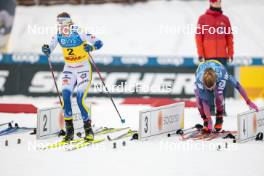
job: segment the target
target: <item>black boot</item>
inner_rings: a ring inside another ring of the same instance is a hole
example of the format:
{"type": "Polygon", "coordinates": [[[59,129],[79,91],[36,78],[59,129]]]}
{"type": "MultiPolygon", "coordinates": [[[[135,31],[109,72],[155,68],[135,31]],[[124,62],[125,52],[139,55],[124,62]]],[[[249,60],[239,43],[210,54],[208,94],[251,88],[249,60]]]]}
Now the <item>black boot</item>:
{"type": "Polygon", "coordinates": [[[84,121],[84,127],[85,135],[84,139],[88,141],[90,141],[94,140],[94,135],[91,124],[91,120],[87,120],[89,121],[84,121]]]}
{"type": "Polygon", "coordinates": [[[220,112],[217,112],[216,116],[216,120],[214,128],[215,128],[216,132],[220,132],[222,130],[223,120],[223,115],[222,114],[224,113],[220,112]]]}
{"type": "Polygon", "coordinates": [[[210,134],[212,131],[211,123],[212,123],[210,119],[209,119],[204,115],[202,116],[201,116],[203,120],[203,126],[202,133],[210,134]]]}
{"type": "Polygon", "coordinates": [[[205,115],[202,115],[201,117],[203,120],[203,127],[207,127],[208,125],[208,121],[205,115]]]}
{"type": "Polygon", "coordinates": [[[222,129],[223,122],[223,118],[216,118],[215,126],[214,127],[216,132],[220,132],[222,129]]]}
{"type": "Polygon", "coordinates": [[[63,140],[64,141],[70,141],[74,139],[74,133],[73,120],[65,120],[66,135],[65,136],[63,140]]]}

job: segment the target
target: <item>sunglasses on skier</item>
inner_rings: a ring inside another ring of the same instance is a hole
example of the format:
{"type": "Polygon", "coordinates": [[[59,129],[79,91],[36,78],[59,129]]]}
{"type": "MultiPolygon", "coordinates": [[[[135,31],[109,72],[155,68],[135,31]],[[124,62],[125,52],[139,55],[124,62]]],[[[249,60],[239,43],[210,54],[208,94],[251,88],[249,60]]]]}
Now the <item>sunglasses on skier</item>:
{"type": "Polygon", "coordinates": [[[58,18],[57,19],[57,25],[60,26],[65,26],[71,24],[72,22],[71,18],[65,17],[60,17],[58,18]]]}

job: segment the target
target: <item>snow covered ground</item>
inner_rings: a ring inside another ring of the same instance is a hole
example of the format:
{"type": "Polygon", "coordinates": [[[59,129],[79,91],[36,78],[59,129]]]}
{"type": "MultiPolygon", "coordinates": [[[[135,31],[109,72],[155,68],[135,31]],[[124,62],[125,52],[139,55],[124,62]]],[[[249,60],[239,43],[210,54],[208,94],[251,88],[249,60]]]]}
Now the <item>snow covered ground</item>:
{"type": "MultiPolygon", "coordinates": [[[[258,176],[263,176],[264,150],[264,142],[251,142],[244,144],[235,144],[229,143],[228,149],[225,149],[223,140],[219,140],[211,142],[191,141],[180,141],[176,136],[168,138],[164,135],[152,138],[145,141],[127,141],[127,145],[124,148],[119,140],[117,143],[117,149],[113,149],[113,142],[106,142],[71,152],[67,152],[63,150],[53,150],[43,151],[35,150],[35,145],[56,140],[55,138],[47,140],[36,141],[35,137],[26,133],[0,137],[0,167],[1,175],[6,176],[14,176],[23,175],[28,176],[67,175],[113,175],[117,176],[121,175],[134,176],[149,175],[156,176],[160,175],[171,176],[179,175],[184,176],[191,176],[195,175],[212,176],[234,175],[245,176],[251,175],[258,176]],[[4,147],[4,140],[9,139],[9,147],[4,147]],[[18,138],[22,139],[22,144],[15,144],[18,138]],[[217,151],[218,144],[222,146],[221,151],[217,151]]],[[[93,122],[98,126],[122,126],[119,121],[109,100],[103,98],[95,99],[89,99],[94,103],[92,111],[93,122]]],[[[226,101],[228,117],[225,118],[224,129],[236,130],[236,114],[247,110],[246,104],[239,100],[229,99],[226,101]]],[[[32,103],[40,108],[51,106],[57,102],[57,98],[33,98],[21,96],[13,96],[11,97],[0,97],[0,103],[8,103],[16,101],[22,103],[32,103]]],[[[126,119],[126,125],[136,129],[138,128],[138,112],[151,107],[139,105],[134,106],[128,105],[118,105],[122,114],[126,119]]],[[[34,127],[36,124],[36,114],[12,114],[0,113],[0,123],[12,120],[19,123],[20,126],[34,127]]],[[[201,123],[197,110],[193,108],[189,108],[185,110],[185,127],[187,128],[197,123],[201,123]]],[[[264,106],[264,100],[256,100],[257,105],[264,106]]],[[[115,100],[118,103],[122,100],[115,100]]]]}
{"type": "MultiPolygon", "coordinates": [[[[117,149],[113,149],[113,142],[106,142],[71,152],[63,150],[56,150],[38,151],[35,147],[41,144],[57,140],[55,138],[37,141],[35,136],[25,133],[6,136],[0,136],[0,176],[47,176],[51,175],[78,176],[90,175],[103,176],[110,175],[121,176],[161,176],[192,176],[196,175],[211,176],[235,175],[244,176],[252,175],[257,176],[264,176],[263,163],[264,143],[255,141],[243,144],[229,144],[228,150],[224,148],[225,144],[223,140],[219,140],[207,142],[197,141],[181,141],[175,136],[168,138],[164,135],[158,136],[145,141],[127,141],[127,145],[123,147],[121,141],[117,141],[117,149]],[[22,140],[22,144],[16,144],[18,137],[22,140]],[[8,148],[4,144],[6,139],[10,142],[8,148]],[[221,150],[217,151],[218,144],[222,146],[221,150]]],[[[102,5],[76,6],[64,5],[47,7],[43,6],[17,7],[15,21],[9,45],[9,52],[33,52],[40,53],[41,46],[51,38],[52,32],[43,32],[41,27],[56,26],[55,16],[60,12],[65,11],[70,13],[74,21],[82,27],[86,27],[104,41],[105,46],[97,54],[144,55],[163,55],[196,56],[196,51],[193,33],[185,34],[183,32],[177,33],[177,29],[182,30],[191,25],[195,26],[199,15],[204,13],[209,4],[205,1],[184,2],[180,1],[154,1],[146,3],[139,3],[132,5],[106,4],[102,5]],[[35,26],[41,31],[34,33],[30,28],[35,26]]],[[[264,56],[264,35],[262,35],[264,2],[259,0],[225,0],[223,4],[224,13],[229,16],[233,26],[238,28],[238,32],[235,36],[235,46],[236,56],[264,56]]],[[[93,122],[96,126],[121,127],[120,121],[109,99],[101,98],[93,98],[89,100],[93,102],[92,113],[93,122]]],[[[31,103],[39,108],[50,107],[59,102],[57,98],[40,97],[36,98],[21,96],[0,96],[0,103],[31,103]]],[[[249,110],[242,100],[227,99],[226,104],[228,117],[225,117],[224,130],[237,130],[236,114],[249,110]]],[[[120,105],[121,99],[116,99],[121,115],[126,118],[126,125],[136,130],[139,126],[138,121],[139,111],[151,108],[145,105],[120,105]]],[[[0,123],[13,120],[21,126],[36,127],[36,114],[14,114],[0,113],[0,123]]],[[[187,108],[185,112],[185,129],[197,123],[201,123],[197,109],[187,108]]],[[[264,100],[256,100],[255,103],[259,106],[264,106],[264,100]]],[[[55,52],[60,52],[59,46],[55,52]]]]}
{"type": "MultiPolygon", "coordinates": [[[[192,1],[188,2],[182,1],[152,1],[145,3],[137,3],[133,5],[110,4],[73,6],[71,5],[43,6],[17,7],[14,26],[9,44],[9,52],[33,52],[40,53],[42,44],[50,41],[52,35],[56,32],[55,27],[52,33],[50,29],[56,26],[56,17],[58,13],[65,11],[70,13],[75,23],[95,34],[102,39],[105,45],[98,53],[103,54],[126,55],[165,55],[188,56],[197,56],[194,38],[194,31],[189,31],[195,27],[199,16],[205,12],[209,5],[207,1],[192,1]]],[[[235,34],[235,56],[264,57],[264,35],[262,35],[264,12],[264,0],[223,0],[223,7],[224,13],[228,15],[234,28],[235,34]]],[[[59,46],[55,52],[61,52],[59,46]]]]}

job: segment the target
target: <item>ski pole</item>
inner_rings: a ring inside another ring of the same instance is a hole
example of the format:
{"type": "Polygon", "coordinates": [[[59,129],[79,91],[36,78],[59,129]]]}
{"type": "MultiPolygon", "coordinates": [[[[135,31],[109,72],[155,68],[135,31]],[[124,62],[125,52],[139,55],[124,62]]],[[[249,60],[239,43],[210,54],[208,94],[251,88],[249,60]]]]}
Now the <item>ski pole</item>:
{"type": "Polygon", "coordinates": [[[13,122],[14,121],[9,121],[11,122],[8,122],[0,124],[0,126],[9,125],[7,124],[12,124],[13,122]]]}
{"type": "MultiPolygon", "coordinates": [[[[49,55],[47,55],[48,59],[49,67],[52,74],[52,79],[53,77],[54,84],[56,88],[56,92],[60,102],[60,104],[63,110],[63,104],[59,91],[56,80],[55,81],[54,71],[53,67],[49,58],[50,58],[49,55]]],[[[59,132],[59,136],[61,134],[64,134],[65,133],[63,129],[62,128],[59,132]]]]}
{"type": "Polygon", "coordinates": [[[56,87],[57,97],[58,95],[61,106],[62,108],[63,104],[62,101],[58,88],[55,78],[54,74],[54,70],[50,60],[49,57],[50,59],[49,55],[47,55],[48,59],[48,61],[49,67],[51,72],[55,87],[56,87]]]}
{"type": "Polygon", "coordinates": [[[98,74],[101,81],[106,90],[109,97],[119,117],[121,121],[121,123],[125,123],[125,119],[122,118],[118,109],[117,108],[116,104],[115,104],[111,94],[110,93],[100,73],[100,71],[96,65],[93,59],[93,58],[89,52],[88,53],[88,54],[92,63],[96,70],[97,74],[98,74]]]}
{"type": "Polygon", "coordinates": [[[173,135],[179,135],[188,134],[192,132],[193,131],[188,131],[194,129],[195,129],[199,130],[203,128],[203,126],[199,124],[196,124],[195,126],[185,129],[182,130],[182,129],[177,130],[176,132],[167,134],[168,138],[169,137],[173,135]],[[186,132],[188,133],[185,133],[186,132]]]}
{"type": "Polygon", "coordinates": [[[246,139],[238,140],[235,142],[243,143],[248,142],[252,140],[261,141],[263,140],[263,134],[264,133],[260,132],[259,133],[253,136],[246,139]]]}

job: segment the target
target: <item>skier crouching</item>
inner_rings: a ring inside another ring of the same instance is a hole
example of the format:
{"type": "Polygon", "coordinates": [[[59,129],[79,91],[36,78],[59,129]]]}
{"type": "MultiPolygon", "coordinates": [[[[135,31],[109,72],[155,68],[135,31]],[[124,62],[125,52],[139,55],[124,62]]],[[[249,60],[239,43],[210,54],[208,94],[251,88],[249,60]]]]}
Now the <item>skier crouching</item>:
{"type": "Polygon", "coordinates": [[[216,132],[220,132],[222,130],[223,118],[224,106],[223,108],[224,100],[224,96],[223,92],[226,86],[227,82],[231,83],[232,87],[236,88],[240,94],[246,102],[249,107],[258,111],[258,107],[249,99],[245,91],[241,85],[234,77],[229,74],[224,66],[218,61],[214,60],[209,61],[200,63],[196,71],[196,76],[195,74],[196,79],[195,84],[196,86],[195,93],[197,104],[197,106],[204,124],[203,133],[210,133],[215,130],[216,132]],[[217,110],[215,123],[213,131],[209,102],[209,96],[210,92],[215,94],[216,111],[217,110]]]}

